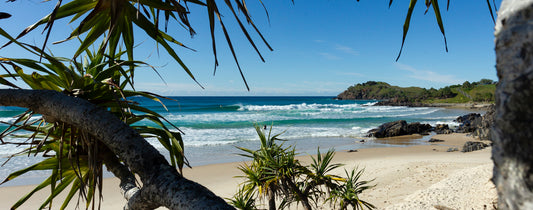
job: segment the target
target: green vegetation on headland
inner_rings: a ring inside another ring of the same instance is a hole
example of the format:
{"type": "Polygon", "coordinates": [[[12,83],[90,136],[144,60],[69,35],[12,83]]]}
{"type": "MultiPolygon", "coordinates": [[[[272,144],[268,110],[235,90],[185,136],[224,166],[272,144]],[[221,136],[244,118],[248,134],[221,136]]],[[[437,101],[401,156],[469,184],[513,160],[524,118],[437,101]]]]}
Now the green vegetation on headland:
{"type": "Polygon", "coordinates": [[[417,87],[403,87],[393,86],[387,83],[383,82],[370,81],[352,86],[337,96],[337,99],[344,100],[352,100],[356,99],[371,100],[381,100],[388,105],[414,105],[444,103],[463,103],[476,102],[493,103],[496,86],[496,82],[489,79],[482,79],[477,82],[472,82],[467,81],[462,84],[448,86],[438,89],[431,88],[429,89],[417,87]]]}

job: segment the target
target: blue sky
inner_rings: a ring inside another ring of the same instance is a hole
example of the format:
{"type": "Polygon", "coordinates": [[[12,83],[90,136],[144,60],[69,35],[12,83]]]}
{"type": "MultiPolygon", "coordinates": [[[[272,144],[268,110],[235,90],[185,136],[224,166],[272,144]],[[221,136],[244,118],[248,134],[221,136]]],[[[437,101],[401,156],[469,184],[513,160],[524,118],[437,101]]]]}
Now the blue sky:
{"type": "MultiPolygon", "coordinates": [[[[370,80],[387,82],[393,85],[429,87],[438,88],[467,81],[477,81],[483,78],[497,80],[495,66],[493,24],[485,0],[451,1],[449,12],[445,10],[446,1],[440,1],[449,52],[445,52],[444,42],[432,10],[425,15],[423,1],[419,1],[411,20],[411,25],[400,60],[395,63],[401,44],[402,30],[409,2],[405,0],[396,0],[389,10],[387,1],[371,1],[295,0],[295,5],[289,1],[263,1],[268,10],[269,20],[257,0],[248,0],[253,19],[275,51],[269,51],[256,34],[252,33],[266,62],[262,62],[237,27],[228,11],[223,10],[224,20],[230,31],[240,64],[251,89],[247,91],[220,30],[216,35],[220,65],[213,77],[214,62],[206,13],[203,8],[191,6],[190,20],[198,34],[191,39],[187,32],[175,25],[169,27],[170,34],[197,52],[177,47],[178,53],[206,89],[202,89],[161,49],[157,50],[155,44],[144,37],[141,33],[137,33],[136,42],[140,44],[137,50],[136,59],[145,61],[156,67],[164,79],[166,84],[149,68],[139,69],[135,80],[138,90],[144,90],[166,95],[228,95],[245,96],[268,95],[315,95],[334,96],[352,85],[370,80]]],[[[12,13],[14,17],[0,21],[0,27],[14,35],[46,14],[55,5],[55,1],[45,3],[35,0],[20,0],[14,3],[1,3],[0,11],[12,13]]],[[[63,40],[72,27],[61,21],[55,25],[51,41],[63,40]]],[[[73,42],[49,47],[56,55],[67,56],[73,51],[77,43],[73,42]]],[[[0,50],[0,57],[22,57],[25,53],[13,47],[0,50]]],[[[43,37],[39,30],[24,38],[25,42],[41,45],[43,37]]],[[[498,7],[501,1],[496,1],[498,7]]]]}

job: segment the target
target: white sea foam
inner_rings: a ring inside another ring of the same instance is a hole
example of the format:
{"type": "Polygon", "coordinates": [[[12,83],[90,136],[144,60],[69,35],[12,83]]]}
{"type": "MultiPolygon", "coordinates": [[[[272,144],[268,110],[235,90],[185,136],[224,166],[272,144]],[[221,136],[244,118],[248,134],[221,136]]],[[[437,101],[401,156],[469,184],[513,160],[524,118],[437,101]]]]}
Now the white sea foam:
{"type": "Polygon", "coordinates": [[[460,123],[453,121],[436,121],[432,122],[429,122],[427,123],[433,126],[436,126],[438,124],[446,124],[450,126],[451,127],[456,127],[460,125],[460,123]]]}
{"type": "Polygon", "coordinates": [[[353,127],[352,126],[352,130],[356,131],[354,132],[358,134],[360,135],[358,136],[363,136],[371,130],[373,128],[368,127],[364,128],[357,126],[353,127]]]}
{"type": "MultiPolygon", "coordinates": [[[[216,129],[198,129],[185,127],[180,129],[186,133],[183,137],[185,146],[202,146],[211,145],[232,144],[243,141],[258,141],[257,133],[254,128],[251,126],[246,128],[216,129]]],[[[362,137],[371,127],[351,127],[322,127],[300,126],[275,126],[272,131],[272,134],[275,134],[284,132],[280,138],[285,139],[306,138],[329,137],[362,137]]],[[[156,139],[149,141],[158,148],[162,148],[159,144],[156,139]]]]}
{"type": "Polygon", "coordinates": [[[292,118],[280,115],[274,116],[276,115],[268,115],[264,113],[242,113],[229,112],[225,113],[208,113],[190,114],[184,115],[174,114],[170,114],[163,116],[172,122],[185,123],[208,123],[231,122],[240,121],[249,122],[253,122],[259,119],[269,121],[273,120],[277,120],[292,119],[292,118]]]}
{"type": "Polygon", "coordinates": [[[262,111],[285,110],[314,110],[327,111],[343,109],[350,109],[363,107],[359,104],[318,104],[314,103],[312,104],[302,103],[300,104],[278,105],[240,105],[241,107],[237,110],[242,111],[262,111]]]}

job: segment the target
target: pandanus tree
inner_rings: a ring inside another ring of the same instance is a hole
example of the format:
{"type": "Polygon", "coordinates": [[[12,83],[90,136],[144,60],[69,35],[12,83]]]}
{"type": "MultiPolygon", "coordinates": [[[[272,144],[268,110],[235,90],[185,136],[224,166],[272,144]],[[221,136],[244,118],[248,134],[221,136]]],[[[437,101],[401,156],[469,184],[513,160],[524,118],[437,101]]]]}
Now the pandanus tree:
{"type": "Polygon", "coordinates": [[[312,163],[305,165],[297,160],[294,146],[285,146],[279,136],[283,133],[272,135],[272,126],[268,132],[255,125],[260,144],[257,150],[239,147],[245,157],[251,158],[250,163],[243,164],[239,168],[244,175],[238,177],[245,178],[237,193],[229,202],[241,209],[257,209],[257,201],[264,197],[268,204],[268,209],[283,209],[293,204],[299,204],[305,209],[310,210],[328,202],[333,206],[344,210],[350,205],[355,209],[371,208],[375,207],[371,204],[358,197],[361,192],[371,187],[370,182],[359,180],[364,170],[352,169],[350,174],[345,170],[347,176],[346,178],[333,174],[334,170],[342,166],[342,164],[331,163],[335,154],[334,150],[330,150],[323,155],[318,148],[315,157],[311,157],[312,163]],[[277,206],[276,200],[282,201],[277,206]]]}
{"type": "MultiPolygon", "coordinates": [[[[68,59],[54,57],[33,46],[12,41],[37,55],[44,57],[42,62],[28,59],[1,59],[0,64],[15,70],[10,76],[21,79],[34,90],[23,90],[5,80],[3,83],[17,89],[0,90],[2,105],[26,107],[30,108],[13,121],[0,137],[5,140],[8,135],[27,138],[25,142],[10,142],[2,140],[3,144],[29,145],[20,154],[43,154],[49,157],[34,165],[9,175],[4,182],[11,180],[29,171],[38,170],[52,170],[52,175],[12,206],[16,209],[37,191],[49,186],[53,191],[40,208],[51,204],[53,198],[70,186],[70,190],[61,208],[65,208],[77,191],[85,199],[87,206],[102,197],[101,193],[103,165],[122,181],[120,186],[128,202],[127,209],[154,208],[163,205],[174,208],[191,202],[179,204],[171,204],[173,199],[163,196],[190,195],[195,197],[181,198],[186,200],[200,197],[191,192],[179,193],[179,189],[191,184],[188,188],[198,187],[205,199],[217,201],[217,197],[202,186],[183,178],[179,173],[184,165],[188,165],[183,150],[183,142],[178,128],[170,129],[164,118],[155,112],[140,106],[130,99],[134,97],[144,97],[158,101],[160,97],[151,93],[124,89],[132,83],[125,75],[131,74],[134,69],[147,64],[136,61],[120,60],[120,53],[111,61],[108,55],[88,52],[82,62],[74,62],[68,59]],[[156,138],[169,152],[170,164],[150,145],[143,138],[156,138]],[[176,182],[173,190],[177,194],[169,194],[161,190],[172,185],[171,182],[176,182]],[[135,182],[134,174],[139,175],[144,187],[139,188],[135,182]],[[150,121],[154,126],[134,124],[140,121],[150,121]],[[166,172],[167,181],[153,174],[166,172]],[[25,130],[31,132],[22,136],[16,130],[25,130]],[[35,72],[29,74],[23,70],[29,67],[35,72]],[[156,202],[150,196],[161,200],[156,202]]],[[[200,201],[202,205],[214,205],[208,201],[200,201]]],[[[220,204],[225,205],[222,200],[218,199],[220,204]]]]}

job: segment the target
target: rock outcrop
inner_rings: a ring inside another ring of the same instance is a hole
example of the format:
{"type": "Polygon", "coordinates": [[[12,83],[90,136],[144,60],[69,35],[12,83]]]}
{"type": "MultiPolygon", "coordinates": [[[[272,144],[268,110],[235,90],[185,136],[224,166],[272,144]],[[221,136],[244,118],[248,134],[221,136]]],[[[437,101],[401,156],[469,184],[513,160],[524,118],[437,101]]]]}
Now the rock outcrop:
{"type": "MultiPolygon", "coordinates": [[[[455,130],[455,132],[460,133],[472,133],[472,135],[477,136],[481,140],[492,140],[492,133],[494,122],[495,110],[492,104],[487,110],[487,112],[482,116],[477,113],[472,113],[462,116],[458,117],[455,121],[461,123],[455,130]]],[[[438,131],[437,127],[435,130],[438,131]]]]}
{"type": "Polygon", "coordinates": [[[472,141],[467,141],[463,146],[461,152],[470,152],[483,149],[486,147],[490,146],[482,142],[472,141]]]}
{"type": "Polygon", "coordinates": [[[435,133],[438,134],[448,134],[453,133],[453,130],[450,129],[448,124],[437,124],[434,129],[435,133]]]}
{"type": "Polygon", "coordinates": [[[431,131],[432,127],[428,124],[423,124],[416,122],[408,124],[405,120],[401,120],[397,121],[385,123],[376,128],[369,131],[367,137],[374,137],[379,138],[399,136],[403,135],[420,134],[427,134],[431,131]]]}
{"type": "Polygon", "coordinates": [[[392,122],[385,123],[374,129],[367,132],[367,137],[372,137],[381,138],[415,134],[428,135],[432,130],[437,134],[464,133],[470,133],[475,136],[479,137],[480,140],[492,140],[492,130],[494,123],[494,119],[495,113],[494,106],[490,106],[487,111],[483,116],[478,113],[472,113],[458,117],[455,121],[461,123],[457,128],[451,130],[448,124],[438,124],[434,127],[428,124],[422,124],[418,122],[408,123],[404,120],[400,120],[392,122]]]}
{"type": "Polygon", "coordinates": [[[477,128],[477,127],[481,125],[481,115],[478,113],[472,113],[458,117],[455,121],[459,123],[461,123],[459,127],[458,126],[455,132],[460,133],[469,133],[474,132],[477,128]]]}
{"type": "Polygon", "coordinates": [[[481,121],[481,122],[477,127],[473,133],[473,135],[477,136],[480,140],[492,140],[492,132],[494,124],[495,109],[493,104],[488,109],[486,113],[482,116],[481,121]]]}

